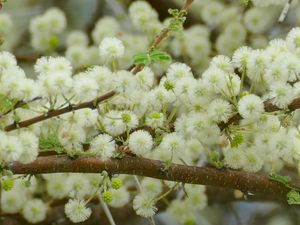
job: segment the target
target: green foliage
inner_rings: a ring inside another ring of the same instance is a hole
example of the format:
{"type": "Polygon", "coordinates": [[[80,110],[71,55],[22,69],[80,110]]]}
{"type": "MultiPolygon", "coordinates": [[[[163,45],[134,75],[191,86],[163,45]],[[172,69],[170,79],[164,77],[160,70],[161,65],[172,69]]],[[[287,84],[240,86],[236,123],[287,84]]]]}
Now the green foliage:
{"type": "Polygon", "coordinates": [[[231,147],[237,147],[241,144],[242,144],[244,140],[244,136],[242,134],[238,133],[239,134],[234,134],[236,135],[232,138],[231,143],[231,147]]]}
{"type": "Polygon", "coordinates": [[[163,139],[163,132],[160,130],[156,130],[155,133],[155,135],[153,139],[154,147],[158,146],[162,141],[163,139]]]}
{"type": "Polygon", "coordinates": [[[300,204],[300,194],[299,192],[295,190],[291,190],[287,195],[287,198],[288,204],[292,205],[293,204],[300,204]]]}
{"type": "Polygon", "coordinates": [[[221,161],[221,154],[219,152],[215,151],[209,151],[207,155],[209,164],[210,164],[215,167],[219,169],[223,168],[224,167],[224,163],[222,159],[221,161]]]}
{"type": "Polygon", "coordinates": [[[13,179],[7,179],[2,181],[2,186],[3,190],[8,191],[12,189],[14,184],[14,183],[13,179]]]}
{"type": "Polygon", "coordinates": [[[275,181],[282,184],[286,186],[289,186],[289,184],[291,180],[292,179],[288,176],[284,176],[273,173],[272,173],[269,175],[269,179],[273,181],[275,181]]]}
{"type": "Polygon", "coordinates": [[[183,30],[183,24],[186,20],[187,11],[183,11],[180,13],[181,12],[177,9],[169,9],[168,11],[172,18],[170,22],[169,29],[172,31],[177,32],[183,30]]]}
{"type": "Polygon", "coordinates": [[[124,156],[124,153],[120,152],[114,152],[112,156],[112,158],[116,159],[120,159],[124,158],[125,154],[124,156]]]}
{"type": "Polygon", "coordinates": [[[63,147],[59,141],[57,135],[55,134],[51,134],[46,136],[41,136],[39,140],[39,148],[43,151],[54,151],[60,154],[64,152],[64,148],[63,147]]]}
{"type": "Polygon", "coordinates": [[[137,65],[147,66],[153,63],[170,61],[172,59],[170,55],[165,52],[158,49],[154,49],[148,53],[141,53],[134,55],[133,60],[134,58],[134,64],[137,65]]]}
{"type": "Polygon", "coordinates": [[[4,95],[0,94],[0,114],[6,113],[7,111],[11,110],[18,101],[16,100],[12,100],[8,98],[4,95]]]}

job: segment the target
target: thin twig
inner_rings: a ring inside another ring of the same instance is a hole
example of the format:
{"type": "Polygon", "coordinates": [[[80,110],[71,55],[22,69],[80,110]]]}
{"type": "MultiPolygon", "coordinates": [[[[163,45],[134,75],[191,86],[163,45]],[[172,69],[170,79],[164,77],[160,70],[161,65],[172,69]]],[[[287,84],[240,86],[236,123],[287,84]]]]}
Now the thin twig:
{"type": "Polygon", "coordinates": [[[110,211],[107,205],[102,199],[103,198],[99,198],[99,200],[101,204],[106,216],[107,216],[107,218],[109,221],[110,225],[116,225],[116,224],[110,211]]]}
{"type": "Polygon", "coordinates": [[[98,104],[114,96],[116,93],[115,91],[111,91],[91,101],[81,103],[77,105],[72,106],[72,105],[59,109],[55,110],[51,110],[46,113],[17,123],[13,123],[5,127],[5,131],[10,131],[18,129],[18,128],[27,127],[36,123],[67,113],[81,109],[87,108],[94,109],[96,108],[98,104]]]}

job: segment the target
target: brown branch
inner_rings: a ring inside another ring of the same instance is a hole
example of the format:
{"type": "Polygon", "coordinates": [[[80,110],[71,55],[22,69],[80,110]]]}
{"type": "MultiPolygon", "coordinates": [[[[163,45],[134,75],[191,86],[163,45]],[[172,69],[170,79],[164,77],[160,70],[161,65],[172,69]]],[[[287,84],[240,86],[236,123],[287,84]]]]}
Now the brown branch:
{"type": "Polygon", "coordinates": [[[116,94],[115,91],[111,91],[91,101],[85,102],[79,104],[74,106],[70,105],[60,109],[55,110],[51,110],[46,113],[32,118],[27,120],[22,121],[17,123],[13,123],[5,127],[5,131],[11,131],[19,128],[31,126],[30,125],[52,118],[60,115],[74,111],[85,108],[95,109],[99,103],[104,101],[110,98],[116,94]]]}
{"type": "MultiPolygon", "coordinates": [[[[149,50],[151,51],[153,49],[157,48],[165,38],[169,35],[170,31],[171,31],[169,27],[168,27],[164,29],[156,36],[156,37],[150,46],[149,50]]],[[[187,11],[192,3],[194,1],[192,0],[186,0],[184,6],[180,9],[179,13],[179,17],[183,15],[183,13],[187,11]]],[[[140,65],[135,65],[131,70],[132,73],[135,74],[142,69],[142,66],[140,65]]]]}
{"type": "Polygon", "coordinates": [[[79,157],[76,159],[70,159],[69,157],[61,155],[62,156],[41,156],[35,161],[29,164],[22,164],[18,162],[11,163],[7,168],[15,174],[32,174],[55,173],[63,172],[86,173],[98,173],[104,170],[111,174],[127,174],[150,177],[160,179],[186,183],[208,185],[236,189],[240,190],[247,194],[248,193],[269,196],[273,199],[285,199],[289,189],[278,183],[270,180],[265,176],[247,172],[224,169],[220,170],[209,167],[200,167],[172,164],[165,172],[165,164],[161,161],[135,157],[125,157],[122,159],[111,159],[105,160],[95,157],[79,157]]]}
{"type": "MultiPolygon", "coordinates": [[[[243,117],[239,114],[236,114],[230,118],[226,123],[222,122],[218,124],[219,128],[222,130],[226,129],[229,125],[234,124],[238,124],[238,123],[242,118],[243,117]]],[[[270,100],[266,100],[264,103],[265,112],[275,112],[283,109],[281,109],[272,103],[272,99],[268,99],[270,100]]],[[[287,106],[289,107],[287,107],[290,112],[292,112],[300,108],[300,98],[296,98],[287,106]]]]}

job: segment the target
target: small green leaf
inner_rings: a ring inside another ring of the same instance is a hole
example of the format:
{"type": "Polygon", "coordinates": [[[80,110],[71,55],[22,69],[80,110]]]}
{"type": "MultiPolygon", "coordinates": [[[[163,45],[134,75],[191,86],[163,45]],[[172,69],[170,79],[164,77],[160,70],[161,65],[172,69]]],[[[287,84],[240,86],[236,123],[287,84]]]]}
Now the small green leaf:
{"type": "Polygon", "coordinates": [[[170,55],[163,51],[157,49],[155,49],[150,52],[151,53],[141,53],[134,55],[133,59],[135,65],[140,65],[147,66],[153,63],[160,62],[170,61],[172,59],[170,55]]]}
{"type": "Polygon", "coordinates": [[[50,134],[46,136],[44,136],[42,135],[39,140],[39,147],[41,150],[48,151],[53,151],[53,150],[60,154],[60,153],[64,152],[64,148],[63,147],[59,141],[59,140],[56,134],[50,134]]]}
{"type": "Polygon", "coordinates": [[[112,158],[116,159],[120,159],[124,158],[125,155],[123,153],[119,152],[114,152],[112,156],[112,158]]]}
{"type": "Polygon", "coordinates": [[[288,186],[291,180],[291,177],[287,176],[278,175],[278,174],[271,173],[269,176],[270,180],[275,181],[282,184],[286,186],[288,186]]]}
{"type": "Polygon", "coordinates": [[[170,55],[167,53],[163,51],[156,49],[154,49],[154,50],[150,52],[150,57],[152,62],[161,62],[170,61],[172,59],[170,55]]]}
{"type": "Polygon", "coordinates": [[[140,53],[138,54],[137,54],[133,56],[134,64],[137,65],[144,65],[146,66],[151,64],[151,59],[148,54],[144,53],[140,53]]]}
{"type": "Polygon", "coordinates": [[[12,100],[7,97],[7,96],[0,94],[0,113],[4,113],[10,110],[14,107],[15,104],[17,104],[18,100],[12,100]]]}
{"type": "Polygon", "coordinates": [[[288,192],[287,197],[288,204],[292,205],[293,204],[300,204],[300,193],[295,190],[290,190],[292,191],[288,192]]]}

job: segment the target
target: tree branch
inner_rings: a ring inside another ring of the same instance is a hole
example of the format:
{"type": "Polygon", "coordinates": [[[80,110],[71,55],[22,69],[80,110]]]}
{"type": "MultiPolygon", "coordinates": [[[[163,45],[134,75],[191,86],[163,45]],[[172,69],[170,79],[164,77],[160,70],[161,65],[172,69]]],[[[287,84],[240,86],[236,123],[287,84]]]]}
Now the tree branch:
{"type": "Polygon", "coordinates": [[[55,110],[51,110],[46,113],[32,118],[27,120],[22,121],[17,123],[13,123],[5,127],[5,131],[11,131],[19,128],[31,126],[30,125],[52,118],[60,115],[74,111],[85,108],[95,109],[99,103],[104,101],[110,98],[116,94],[115,91],[111,91],[91,101],[85,102],[79,104],[74,106],[70,105],[60,109],[55,110]]]}
{"type": "MultiPolygon", "coordinates": [[[[165,38],[169,35],[170,31],[171,31],[169,27],[168,27],[164,29],[156,36],[156,37],[150,46],[150,50],[157,48],[165,38]]],[[[179,14],[179,16],[183,15],[184,11],[185,13],[189,8],[193,1],[194,0],[186,0],[184,6],[180,9],[179,14]]],[[[135,74],[142,69],[142,66],[140,65],[135,65],[131,70],[132,73],[135,74]]]]}
{"type": "Polygon", "coordinates": [[[142,176],[185,183],[208,185],[236,189],[240,190],[246,194],[255,194],[268,196],[273,199],[281,200],[285,199],[289,189],[279,183],[270,180],[265,176],[247,172],[224,169],[221,170],[209,167],[201,167],[172,164],[166,172],[165,169],[165,164],[161,161],[135,157],[125,157],[122,159],[109,159],[105,160],[95,157],[79,157],[76,159],[71,159],[68,157],[63,155],[57,156],[41,156],[36,160],[29,164],[22,164],[18,162],[11,163],[7,168],[15,174],[31,174],[54,173],[64,172],[95,173],[99,173],[104,170],[112,174],[126,174],[142,176]]]}
{"type": "MultiPolygon", "coordinates": [[[[234,124],[238,124],[238,123],[242,118],[242,117],[239,113],[236,114],[230,118],[229,119],[226,123],[222,122],[218,124],[219,128],[222,130],[226,129],[229,125],[234,124]]],[[[265,112],[273,112],[281,110],[283,109],[281,109],[272,103],[272,99],[268,99],[270,100],[266,100],[264,103],[265,112]]],[[[296,98],[288,105],[287,109],[291,112],[292,112],[300,108],[300,98],[296,98]]]]}

